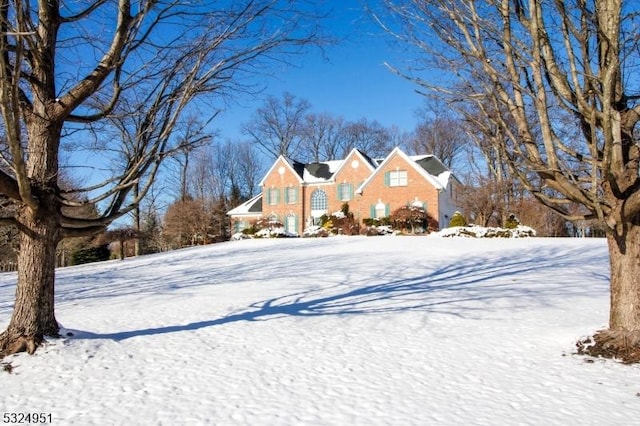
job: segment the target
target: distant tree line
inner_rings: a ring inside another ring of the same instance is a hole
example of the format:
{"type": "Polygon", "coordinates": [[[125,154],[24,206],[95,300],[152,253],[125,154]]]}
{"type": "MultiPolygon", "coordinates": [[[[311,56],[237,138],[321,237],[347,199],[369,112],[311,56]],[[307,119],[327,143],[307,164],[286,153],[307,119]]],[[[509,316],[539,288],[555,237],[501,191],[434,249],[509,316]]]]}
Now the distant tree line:
{"type": "Polygon", "coordinates": [[[357,148],[373,158],[384,158],[395,146],[401,146],[410,154],[423,154],[427,153],[437,155],[446,166],[452,167],[461,156],[468,144],[463,132],[453,124],[446,111],[417,111],[419,122],[413,131],[402,131],[395,126],[388,127],[375,120],[364,117],[351,122],[328,112],[314,112],[308,100],[296,98],[293,94],[286,92],[280,97],[270,96],[254,113],[250,120],[242,126],[242,130],[252,144],[271,162],[281,155],[302,162],[330,161],[345,158],[350,151],[357,148]]]}
{"type": "MultiPolygon", "coordinates": [[[[602,235],[599,227],[592,222],[578,221],[571,223],[536,202],[511,174],[503,158],[491,142],[496,132],[470,111],[461,114],[446,105],[432,104],[416,112],[416,127],[411,131],[400,131],[396,126],[386,127],[377,121],[364,118],[351,122],[336,114],[314,112],[310,103],[287,92],[280,97],[269,96],[242,127],[246,141],[220,141],[215,134],[206,134],[204,124],[192,118],[180,127],[183,142],[166,164],[162,174],[139,207],[130,213],[131,223],[117,226],[95,237],[65,238],[58,246],[57,266],[64,266],[112,257],[121,258],[228,240],[230,236],[227,212],[259,192],[258,182],[278,155],[304,162],[327,161],[344,158],[355,147],[375,158],[383,158],[397,145],[411,154],[434,154],[463,181],[462,192],[459,197],[461,210],[468,222],[483,226],[502,226],[512,213],[524,224],[536,229],[539,236],[569,236],[602,235]]],[[[17,228],[8,226],[0,228],[0,268],[10,269],[16,263],[17,245],[17,228]]],[[[97,206],[86,203],[84,217],[98,217],[97,206]]],[[[0,211],[11,209],[13,205],[5,196],[0,203],[0,211]]]]}

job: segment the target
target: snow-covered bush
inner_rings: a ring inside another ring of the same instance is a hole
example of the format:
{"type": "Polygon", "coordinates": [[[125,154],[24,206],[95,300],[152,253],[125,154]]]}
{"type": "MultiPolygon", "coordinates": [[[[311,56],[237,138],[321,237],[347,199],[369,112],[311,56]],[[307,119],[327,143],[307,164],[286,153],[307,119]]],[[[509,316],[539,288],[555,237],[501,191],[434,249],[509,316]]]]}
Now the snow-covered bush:
{"type": "Polygon", "coordinates": [[[457,237],[480,238],[517,238],[536,237],[536,231],[530,227],[519,225],[512,229],[474,226],[454,227],[447,228],[431,235],[442,237],[457,237]]]}
{"type": "Polygon", "coordinates": [[[367,226],[363,227],[361,231],[361,235],[373,236],[386,235],[399,234],[401,231],[396,231],[389,225],[373,225],[371,226],[367,226]]]}
{"type": "Polygon", "coordinates": [[[399,233],[399,231],[395,231],[391,226],[387,225],[384,225],[376,227],[377,230],[379,235],[388,235],[395,234],[399,233]]]}
{"type": "Polygon", "coordinates": [[[307,227],[303,232],[303,237],[326,237],[330,235],[328,230],[322,226],[318,226],[314,225],[314,226],[307,227]]]}
{"type": "Polygon", "coordinates": [[[249,234],[241,232],[239,232],[232,234],[232,236],[230,238],[231,241],[237,241],[245,239],[249,239],[253,238],[249,234]]]}
{"type": "Polygon", "coordinates": [[[284,227],[275,227],[271,228],[264,228],[254,234],[254,238],[291,238],[298,237],[298,234],[289,232],[284,229],[284,227]]]}
{"type": "Polygon", "coordinates": [[[283,224],[276,220],[269,218],[262,218],[253,223],[251,227],[244,229],[241,233],[236,233],[231,236],[231,240],[235,241],[243,239],[258,238],[290,238],[300,236],[296,233],[292,233],[285,230],[283,224]]]}

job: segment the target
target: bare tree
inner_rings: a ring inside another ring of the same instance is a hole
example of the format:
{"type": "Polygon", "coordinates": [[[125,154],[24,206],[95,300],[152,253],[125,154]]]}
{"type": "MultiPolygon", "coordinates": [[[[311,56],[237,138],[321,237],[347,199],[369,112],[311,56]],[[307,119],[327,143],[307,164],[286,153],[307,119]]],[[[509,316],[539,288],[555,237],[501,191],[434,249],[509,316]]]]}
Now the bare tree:
{"type": "Polygon", "coordinates": [[[547,208],[531,196],[524,196],[513,203],[509,212],[517,217],[521,225],[525,225],[535,229],[537,237],[565,237],[569,236],[568,222],[554,211],[547,208]]]}
{"type": "Polygon", "coordinates": [[[452,101],[463,100],[476,108],[503,132],[503,138],[492,141],[504,154],[512,173],[540,202],[569,220],[596,219],[606,227],[611,269],[611,302],[609,328],[597,333],[590,344],[581,346],[586,353],[620,357],[629,361],[640,361],[640,198],[640,153],[636,126],[640,118],[639,85],[635,67],[639,58],[637,17],[639,4],[620,0],[525,1],[519,0],[441,0],[435,1],[385,0],[386,10],[395,18],[384,23],[389,31],[421,52],[425,63],[448,70],[446,78],[423,78],[412,70],[395,70],[420,84],[423,91],[452,101]],[[578,139],[564,137],[568,116],[580,131],[578,139]],[[569,209],[576,204],[582,206],[582,210],[569,209]]]}
{"type": "Polygon", "coordinates": [[[344,120],[340,117],[335,117],[327,113],[311,113],[306,115],[302,130],[303,140],[302,144],[305,155],[297,160],[303,161],[314,162],[334,160],[344,158],[344,146],[346,142],[346,138],[344,126],[344,120]]]}
{"type": "Polygon", "coordinates": [[[257,109],[251,120],[243,126],[243,130],[270,158],[274,159],[281,155],[292,158],[301,154],[299,150],[303,123],[305,115],[312,105],[305,99],[298,99],[290,93],[285,92],[280,99],[274,96],[269,96],[261,107],[257,109]]]}
{"type": "Polygon", "coordinates": [[[134,217],[134,226],[139,236],[135,249],[135,255],[155,253],[166,250],[161,233],[161,219],[156,204],[157,198],[157,194],[152,191],[145,198],[139,209],[135,210],[136,214],[134,217]]]}
{"type": "Polygon", "coordinates": [[[207,211],[204,199],[187,199],[185,200],[178,200],[169,206],[165,215],[163,234],[165,239],[171,248],[181,248],[187,246],[199,245],[208,243],[208,237],[211,231],[210,216],[207,211]]]}
{"type": "Polygon", "coordinates": [[[502,184],[493,177],[479,174],[472,174],[470,178],[467,178],[467,184],[462,186],[460,198],[462,208],[468,217],[476,224],[482,226],[502,226],[509,211],[508,194],[510,191],[510,183],[502,184]]]}
{"type": "Polygon", "coordinates": [[[354,122],[350,122],[346,123],[343,129],[345,141],[343,152],[343,156],[355,148],[359,149],[374,158],[379,157],[385,157],[393,148],[393,136],[390,131],[377,121],[371,121],[364,118],[354,122]]]}
{"type": "Polygon", "coordinates": [[[205,129],[207,123],[202,123],[192,117],[181,130],[179,140],[178,148],[172,158],[172,164],[178,168],[174,171],[177,176],[178,198],[182,200],[186,200],[190,196],[189,185],[190,160],[194,151],[204,147],[212,140],[213,135],[209,134],[205,129]]]}
{"type": "MultiPolygon", "coordinates": [[[[227,213],[230,209],[242,203],[254,195],[259,181],[263,174],[263,168],[259,161],[254,145],[249,142],[237,142],[228,141],[210,144],[195,151],[187,173],[188,193],[192,195],[195,200],[201,200],[206,220],[211,226],[211,234],[215,236],[208,240],[220,241],[228,239],[229,225],[227,213]]],[[[174,215],[173,224],[181,217],[174,215]]]]}
{"type": "Polygon", "coordinates": [[[502,148],[501,142],[505,136],[500,127],[486,119],[486,115],[472,106],[455,102],[450,105],[461,117],[460,129],[468,135],[473,144],[467,151],[467,161],[469,172],[463,200],[467,213],[474,213],[476,222],[494,226],[503,226],[511,212],[514,199],[522,192],[522,188],[508,166],[508,156],[502,148]]]}
{"type": "Polygon", "coordinates": [[[230,205],[235,206],[237,201],[251,198],[258,193],[260,189],[258,185],[265,172],[264,168],[252,144],[248,142],[233,142],[234,149],[236,168],[237,183],[239,199],[235,199],[231,196],[232,201],[230,205]]]}
{"type": "Polygon", "coordinates": [[[22,351],[33,352],[46,335],[57,335],[59,329],[54,310],[55,257],[57,244],[63,237],[93,234],[102,230],[111,222],[133,210],[148,191],[162,162],[180,149],[180,141],[175,138],[174,131],[190,108],[212,111],[212,96],[232,96],[238,89],[249,90],[248,86],[238,87],[251,75],[262,70],[275,58],[282,58],[317,40],[318,28],[313,11],[307,4],[298,11],[293,2],[274,0],[249,0],[219,3],[182,1],[163,2],[152,0],[133,3],[129,0],[80,2],[27,2],[8,0],[0,4],[0,108],[9,154],[2,156],[10,171],[0,170],[0,192],[18,203],[17,213],[0,221],[17,226],[20,232],[19,270],[14,311],[7,330],[0,335],[0,356],[22,351]],[[105,181],[85,188],[72,188],[72,193],[93,195],[84,202],[73,201],[58,185],[63,149],[62,136],[76,151],[100,148],[102,164],[114,161],[118,173],[106,176],[105,181]],[[105,119],[123,112],[132,114],[140,120],[126,125],[132,143],[102,136],[101,131],[114,124],[105,119]],[[73,213],[85,203],[102,205],[99,217],[87,219],[73,213]]]}
{"type": "Polygon", "coordinates": [[[206,146],[196,152],[189,173],[189,186],[196,198],[215,199],[226,197],[235,192],[244,200],[251,198],[256,192],[259,180],[262,178],[264,170],[254,146],[251,142],[236,142],[228,140],[206,146]]]}
{"type": "Polygon", "coordinates": [[[459,119],[441,112],[435,116],[431,115],[426,109],[418,111],[419,121],[415,129],[413,137],[409,147],[410,151],[416,154],[431,154],[437,157],[450,169],[454,169],[457,161],[461,155],[470,144],[469,138],[461,124],[459,119]]]}

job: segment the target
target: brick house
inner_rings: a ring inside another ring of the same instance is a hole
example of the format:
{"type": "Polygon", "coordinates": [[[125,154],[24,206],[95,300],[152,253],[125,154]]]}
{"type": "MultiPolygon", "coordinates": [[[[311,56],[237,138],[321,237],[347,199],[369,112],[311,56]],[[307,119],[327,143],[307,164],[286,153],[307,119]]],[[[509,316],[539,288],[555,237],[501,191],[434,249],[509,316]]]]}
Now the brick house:
{"type": "Polygon", "coordinates": [[[322,215],[339,211],[346,201],[359,224],[363,219],[375,217],[379,218],[388,216],[399,207],[410,205],[422,207],[442,225],[447,226],[454,212],[458,209],[456,199],[460,183],[436,157],[431,155],[409,156],[397,147],[383,160],[373,160],[357,149],[352,150],[344,160],[340,160],[305,164],[293,161],[281,156],[274,163],[260,183],[262,193],[228,212],[232,226],[232,232],[237,232],[251,225],[258,218],[271,218],[282,223],[286,231],[301,234],[305,227],[317,223],[322,215]]]}

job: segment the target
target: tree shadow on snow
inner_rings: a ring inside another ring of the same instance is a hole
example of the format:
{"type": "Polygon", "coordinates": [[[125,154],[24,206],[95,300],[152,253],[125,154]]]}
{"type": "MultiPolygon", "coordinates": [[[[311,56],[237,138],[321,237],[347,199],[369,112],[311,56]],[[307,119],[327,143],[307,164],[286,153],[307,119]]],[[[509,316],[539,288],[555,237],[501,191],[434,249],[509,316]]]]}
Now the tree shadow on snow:
{"type": "Polygon", "coordinates": [[[351,277],[347,272],[342,282],[253,303],[246,310],[219,318],[180,325],[175,325],[105,334],[78,332],[77,337],[81,338],[112,339],[118,341],[136,337],[195,330],[242,321],[264,321],[287,317],[301,317],[391,314],[414,311],[471,318],[485,318],[488,311],[500,313],[546,306],[553,306],[555,302],[564,298],[605,296],[608,292],[608,271],[591,272],[583,266],[603,263],[601,253],[594,254],[585,262],[585,255],[576,256],[580,249],[569,249],[562,252],[552,249],[543,250],[537,249],[514,253],[497,263],[493,258],[458,259],[422,275],[399,278],[396,270],[379,274],[375,283],[365,282],[361,277],[351,277]],[[568,271],[573,273],[571,277],[563,276],[568,271]],[[597,285],[584,285],[596,281],[597,285]]]}

